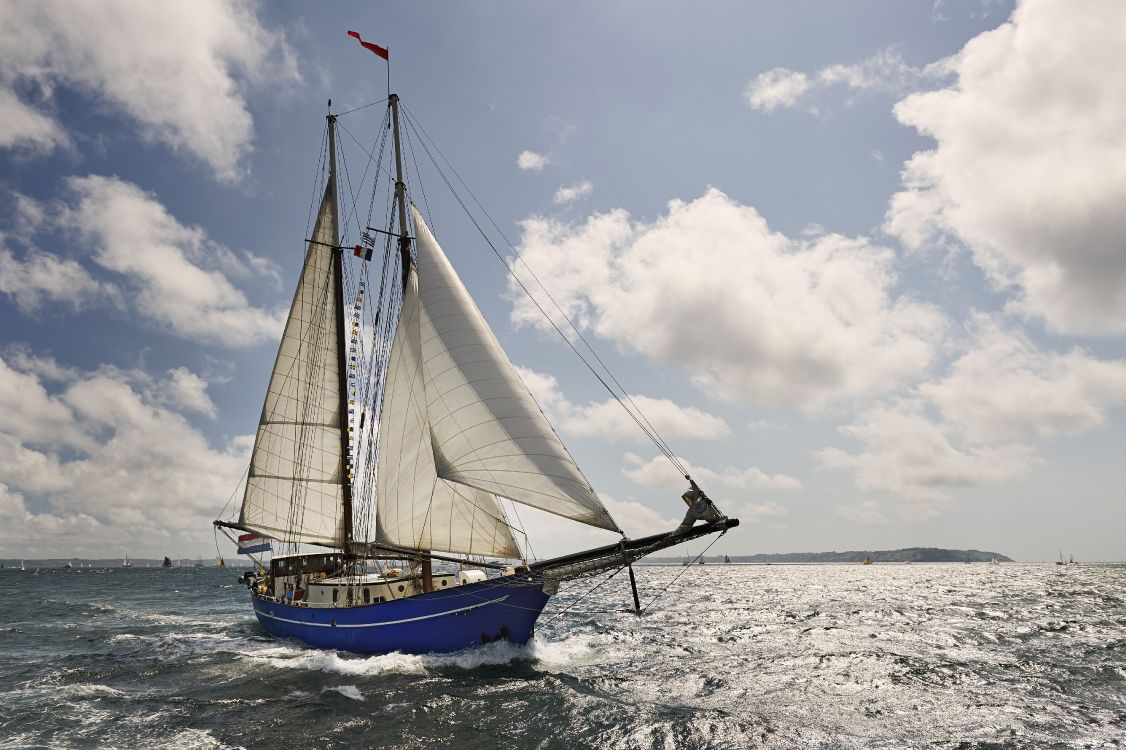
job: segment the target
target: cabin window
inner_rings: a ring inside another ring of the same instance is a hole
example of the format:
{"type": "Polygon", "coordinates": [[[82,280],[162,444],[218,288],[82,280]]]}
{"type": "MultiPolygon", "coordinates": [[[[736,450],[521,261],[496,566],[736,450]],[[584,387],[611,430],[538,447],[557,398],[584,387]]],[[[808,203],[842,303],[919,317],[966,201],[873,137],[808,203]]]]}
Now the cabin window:
{"type": "Polygon", "coordinates": [[[365,587],[363,591],[364,604],[370,603],[370,588],[365,587]]]}
{"type": "Polygon", "coordinates": [[[403,592],[404,590],[404,586],[400,584],[398,587],[398,591],[400,592],[403,592]]]}
{"type": "Polygon", "coordinates": [[[444,587],[448,585],[448,580],[446,579],[442,579],[441,584],[444,587]]]}
{"type": "Polygon", "coordinates": [[[338,591],[339,590],[334,587],[332,591],[332,601],[334,604],[337,603],[338,599],[338,591]]]}

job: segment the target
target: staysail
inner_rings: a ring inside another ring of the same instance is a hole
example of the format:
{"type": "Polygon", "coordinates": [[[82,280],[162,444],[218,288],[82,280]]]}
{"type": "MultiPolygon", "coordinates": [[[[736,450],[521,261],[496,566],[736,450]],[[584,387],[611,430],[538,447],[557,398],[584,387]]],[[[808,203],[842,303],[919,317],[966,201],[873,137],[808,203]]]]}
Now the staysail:
{"type": "Polygon", "coordinates": [[[455,484],[439,477],[437,472],[427,411],[420,328],[421,307],[419,303],[417,274],[412,267],[407,276],[400,316],[389,359],[379,435],[377,517],[379,541],[415,549],[435,550],[514,558],[520,557],[520,552],[495,498],[489,493],[455,484]]]}
{"type": "Polygon", "coordinates": [[[343,502],[345,477],[341,435],[343,421],[338,341],[341,313],[335,292],[339,270],[333,259],[333,249],[339,244],[334,180],[329,177],[271,377],[254,445],[239,523],[244,528],[278,540],[342,546],[344,542],[344,517],[343,502]]]}
{"type": "MultiPolygon", "coordinates": [[[[405,349],[397,340],[405,327],[419,326],[423,385],[413,398],[425,400],[425,410],[415,407],[415,421],[428,424],[430,443],[424,450],[431,455],[436,476],[450,484],[460,498],[468,488],[479,490],[476,503],[485,495],[501,496],[586,524],[615,531],[619,529],[539,409],[419,213],[413,214],[416,231],[417,283],[417,313],[404,306],[393,352],[405,349]]],[[[381,438],[378,509],[381,525],[386,524],[389,499],[386,495],[390,457],[381,438]]],[[[385,402],[382,424],[392,424],[397,417],[385,402]]],[[[397,387],[402,375],[389,371],[387,388],[397,387]]]]}

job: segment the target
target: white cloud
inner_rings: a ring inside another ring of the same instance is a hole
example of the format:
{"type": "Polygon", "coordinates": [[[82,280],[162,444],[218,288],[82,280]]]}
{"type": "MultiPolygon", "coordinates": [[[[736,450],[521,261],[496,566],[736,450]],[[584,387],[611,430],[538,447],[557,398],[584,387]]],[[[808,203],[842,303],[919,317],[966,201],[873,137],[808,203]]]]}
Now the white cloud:
{"type": "Polygon", "coordinates": [[[209,524],[229,497],[248,459],[249,438],[236,438],[219,451],[179,413],[167,407],[159,389],[135,388],[131,381],[146,377],[105,368],[93,373],[83,373],[59,393],[48,393],[35,374],[15,372],[0,358],[0,473],[6,485],[0,496],[10,511],[4,524],[5,548],[20,555],[19,545],[34,546],[36,555],[102,553],[109,544],[138,553],[165,554],[168,546],[202,545],[211,535],[209,524]],[[75,534],[97,529],[97,535],[75,542],[75,534]],[[33,510],[23,493],[31,493],[41,507],[33,510]]]}
{"type": "MultiPolygon", "coordinates": [[[[571,403],[561,391],[555,377],[518,366],[518,372],[553,424],[567,434],[586,437],[596,437],[612,441],[644,441],[648,439],[640,428],[615,399],[581,405],[571,403]]],[[[722,418],[692,407],[683,407],[670,400],[637,395],[628,397],[652,427],[664,438],[714,439],[729,436],[732,432],[722,418]]]]}
{"type": "Polygon", "coordinates": [[[1041,318],[1056,332],[1079,334],[1126,334],[1126,257],[1122,239],[1126,234],[1126,117],[1126,67],[1121,64],[1126,38],[1126,4],[1113,0],[1086,3],[1081,13],[1067,0],[1027,0],[1019,5],[1008,22],[971,40],[953,60],[958,82],[949,88],[912,95],[894,107],[897,119],[936,140],[937,147],[916,153],[904,166],[904,189],[891,200],[884,228],[915,249],[950,237],[964,244],[996,289],[1016,291],[1009,308],[1030,319],[1041,318]]]}
{"type": "Polygon", "coordinates": [[[737,506],[731,515],[739,518],[741,522],[749,524],[757,523],[787,515],[788,509],[774,501],[769,501],[764,503],[747,503],[737,506]]]}
{"type": "Polygon", "coordinates": [[[936,405],[947,422],[959,428],[969,441],[976,442],[1029,438],[1057,433],[1072,433],[1088,430],[1105,422],[1107,407],[1126,402],[1126,361],[1100,361],[1075,348],[1063,355],[1040,350],[1018,331],[1006,329],[996,320],[978,314],[972,320],[973,337],[969,350],[953,363],[944,379],[921,385],[917,391],[936,405]]]}
{"type": "Polygon", "coordinates": [[[891,47],[855,64],[832,64],[822,68],[811,76],[784,68],[776,68],[761,74],[747,84],[744,95],[751,108],[769,112],[777,108],[795,108],[811,92],[841,87],[854,95],[873,92],[906,92],[938,81],[950,75],[951,63],[947,58],[922,67],[912,66],[904,60],[898,48],[891,47]]]}
{"type": "Polygon", "coordinates": [[[253,124],[244,95],[245,85],[271,81],[298,81],[294,60],[281,30],[264,28],[249,0],[196,0],[190,3],[138,3],[119,0],[90,4],[53,0],[40,0],[30,3],[11,2],[0,5],[0,121],[0,146],[23,146],[44,152],[69,141],[58,123],[48,115],[55,86],[71,88],[112,105],[136,121],[144,137],[187,152],[204,161],[222,181],[236,181],[244,174],[243,160],[252,147],[253,124]],[[31,88],[40,92],[34,110],[14,92],[31,88]]]}
{"type": "Polygon", "coordinates": [[[873,500],[867,500],[855,505],[840,505],[835,508],[836,514],[855,522],[870,524],[880,524],[887,523],[888,519],[881,510],[879,503],[873,500]]]}
{"type": "MultiPolygon", "coordinates": [[[[706,392],[726,398],[773,404],[788,403],[812,411],[838,400],[862,397],[888,390],[926,370],[947,325],[938,309],[905,296],[892,298],[894,253],[862,239],[832,234],[800,241],[772,232],[754,208],[740,205],[714,187],[695,201],[670,201],[667,214],[651,224],[634,223],[623,210],[594,215],[574,227],[539,217],[526,220],[520,250],[524,260],[540,279],[550,279],[550,292],[577,325],[663,365],[679,366],[706,392]]],[[[548,326],[532,303],[513,284],[510,288],[515,323],[548,326]]]]}
{"type": "Polygon", "coordinates": [[[871,408],[862,413],[853,423],[840,428],[840,432],[860,442],[863,449],[853,454],[837,448],[825,448],[818,454],[823,467],[851,471],[857,488],[885,492],[898,497],[903,501],[896,509],[897,514],[909,520],[937,516],[952,501],[948,492],[961,488],[1009,482],[1026,476],[1037,461],[1035,449],[1020,444],[955,446],[949,427],[932,422],[924,413],[924,404],[918,399],[905,399],[894,403],[871,408]]]}
{"type": "Polygon", "coordinates": [[[0,148],[20,149],[35,153],[44,153],[72,145],[70,140],[60,124],[37,108],[24,103],[10,90],[0,88],[0,148]]]}
{"type": "MultiPolygon", "coordinates": [[[[745,468],[723,467],[716,469],[693,465],[678,456],[679,461],[688,468],[688,472],[698,484],[712,495],[708,487],[719,485],[724,488],[739,490],[762,490],[785,491],[801,489],[802,484],[799,479],[782,474],[771,475],[756,467],[745,468]]],[[[675,488],[685,484],[684,478],[664,455],[659,455],[647,461],[634,453],[627,453],[624,458],[627,468],[623,468],[623,474],[637,484],[657,489],[675,488]]]]}
{"type": "MultiPolygon", "coordinates": [[[[243,346],[276,339],[282,327],[283,313],[265,311],[249,304],[244,294],[232,284],[222,270],[231,268],[231,252],[208,238],[202,227],[181,225],[156,198],[133,184],[119,179],[91,175],[67,180],[72,199],[69,205],[60,205],[55,221],[59,227],[91,245],[93,260],[103,268],[128,278],[128,301],[143,320],[187,339],[233,346],[243,346]]],[[[77,279],[79,267],[71,261],[77,279]]]]}
{"type": "Polygon", "coordinates": [[[100,303],[116,306],[121,305],[121,296],[118,289],[111,284],[96,280],[84,267],[74,260],[65,259],[51,253],[33,249],[21,260],[8,248],[0,246],[0,292],[9,296],[20,311],[26,314],[34,314],[49,304],[66,307],[72,310],[80,310],[100,303]]]}
{"type": "Polygon", "coordinates": [[[784,68],[775,68],[759,75],[748,83],[744,91],[744,97],[752,108],[764,111],[771,111],[779,107],[794,107],[810,86],[808,77],[803,73],[797,72],[784,68]]]}
{"type": "Polygon", "coordinates": [[[166,378],[160,385],[160,392],[164,394],[171,406],[196,412],[214,419],[218,416],[217,408],[206,392],[208,382],[186,368],[180,367],[168,371],[166,378]]]}
{"type": "Polygon", "coordinates": [[[517,165],[520,170],[541,172],[551,161],[547,156],[529,150],[525,150],[520,152],[517,158],[517,165]]]}
{"type": "MultiPolygon", "coordinates": [[[[507,501],[502,501],[509,519],[515,529],[523,529],[531,543],[535,558],[542,559],[613,543],[620,539],[619,535],[605,530],[583,525],[528,506],[514,506],[507,501]]],[[[655,511],[647,505],[633,500],[619,500],[601,493],[599,498],[627,536],[634,538],[670,531],[679,525],[685,507],[679,497],[670,497],[662,511],[655,511]]],[[[524,547],[524,537],[517,532],[519,543],[524,547]]]]}
{"type": "Polygon", "coordinates": [[[553,197],[553,202],[557,204],[568,204],[588,195],[593,191],[593,185],[588,181],[583,181],[571,186],[561,186],[556,192],[553,197]]]}
{"type": "MultiPolygon", "coordinates": [[[[1026,477],[1039,460],[1037,449],[1024,443],[1045,436],[1090,430],[1106,422],[1108,408],[1126,402],[1126,361],[1101,361],[1077,348],[1063,354],[1039,349],[1023,333],[1008,326],[1001,319],[978,313],[970,317],[964,348],[942,376],[915,386],[910,396],[866,410],[839,432],[859,441],[861,448],[852,453],[833,447],[818,453],[823,467],[852,471],[857,488],[886,492],[906,501],[896,512],[907,518],[937,515],[951,502],[951,493],[961,488],[1001,484],[1026,477]]],[[[880,521],[868,503],[837,510],[850,519],[880,521]]]]}

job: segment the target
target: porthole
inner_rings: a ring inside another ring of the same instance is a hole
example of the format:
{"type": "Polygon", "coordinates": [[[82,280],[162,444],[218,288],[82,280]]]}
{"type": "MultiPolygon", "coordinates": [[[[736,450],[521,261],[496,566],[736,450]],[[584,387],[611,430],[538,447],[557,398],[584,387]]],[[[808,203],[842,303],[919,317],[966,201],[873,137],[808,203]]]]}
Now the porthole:
{"type": "Polygon", "coordinates": [[[448,585],[448,579],[442,579],[441,585],[444,587],[448,585]]]}
{"type": "Polygon", "coordinates": [[[398,591],[401,592],[402,592],[405,590],[403,585],[400,584],[398,587],[398,591]]]}

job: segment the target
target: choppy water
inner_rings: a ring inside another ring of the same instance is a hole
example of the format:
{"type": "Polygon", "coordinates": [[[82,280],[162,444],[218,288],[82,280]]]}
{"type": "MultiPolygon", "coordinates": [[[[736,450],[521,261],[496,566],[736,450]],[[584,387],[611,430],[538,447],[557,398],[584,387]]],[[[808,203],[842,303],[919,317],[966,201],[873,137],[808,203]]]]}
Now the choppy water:
{"type": "MultiPolygon", "coordinates": [[[[696,566],[685,573],[642,619],[622,610],[630,596],[621,575],[554,621],[546,621],[581,594],[583,583],[552,600],[533,646],[497,644],[450,656],[361,656],[309,650],[263,636],[234,572],[208,568],[0,572],[0,748],[158,747],[615,748],[1059,748],[1126,747],[1126,566],[919,565],[696,566]]],[[[638,568],[643,602],[668,583],[682,568],[638,568]]]]}

